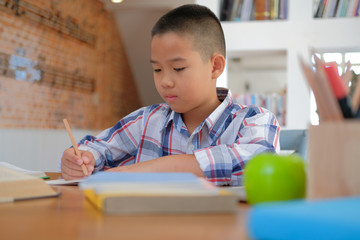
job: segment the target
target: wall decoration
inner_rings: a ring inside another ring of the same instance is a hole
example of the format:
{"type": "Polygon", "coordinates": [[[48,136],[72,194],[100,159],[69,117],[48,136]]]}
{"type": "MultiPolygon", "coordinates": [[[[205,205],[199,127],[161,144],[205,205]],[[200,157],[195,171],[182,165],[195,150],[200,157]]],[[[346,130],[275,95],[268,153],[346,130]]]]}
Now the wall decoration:
{"type": "Polygon", "coordinates": [[[0,0],[0,9],[2,9],[12,13],[16,16],[28,19],[51,28],[63,34],[70,36],[88,44],[94,46],[96,39],[94,34],[88,32],[81,28],[77,20],[70,16],[63,17],[61,12],[57,10],[50,10],[42,9],[39,7],[28,2],[21,0],[0,0]]]}
{"type": "Polygon", "coordinates": [[[96,130],[104,129],[112,125],[127,114],[141,107],[141,103],[119,31],[113,13],[104,9],[104,3],[100,0],[0,0],[0,128],[59,129],[64,129],[62,118],[68,118],[74,128],[96,130]]]}
{"type": "Polygon", "coordinates": [[[94,85],[95,79],[89,78],[82,76],[77,73],[71,73],[61,69],[49,66],[38,64],[38,62],[24,57],[12,54],[12,55],[0,52],[0,75],[13,78],[20,81],[26,81],[31,83],[36,82],[43,85],[47,85],[52,87],[56,87],[76,90],[76,89],[88,92],[93,92],[95,87],[94,85]]]}

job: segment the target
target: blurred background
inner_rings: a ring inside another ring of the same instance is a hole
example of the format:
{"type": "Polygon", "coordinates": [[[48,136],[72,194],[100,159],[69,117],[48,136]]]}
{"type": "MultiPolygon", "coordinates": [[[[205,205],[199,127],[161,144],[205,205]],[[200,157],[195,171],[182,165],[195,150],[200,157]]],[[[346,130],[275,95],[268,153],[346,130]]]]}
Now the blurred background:
{"type": "Polygon", "coordinates": [[[227,68],[218,81],[218,86],[229,88],[239,103],[260,105],[274,112],[284,129],[306,129],[309,125],[318,123],[315,101],[299,66],[298,56],[312,65],[311,52],[315,52],[325,61],[337,61],[340,75],[348,68],[353,72],[353,80],[349,84],[355,87],[360,71],[360,33],[357,29],[360,24],[358,1],[349,1],[345,7],[336,0],[328,1],[306,0],[302,1],[272,0],[127,0],[120,1],[99,0],[0,0],[0,160],[33,170],[56,171],[63,150],[71,145],[62,122],[62,118],[67,118],[74,132],[75,138],[79,140],[87,134],[96,134],[106,128],[110,127],[127,114],[140,107],[161,102],[153,83],[152,68],[150,62],[150,31],[155,22],[169,10],[187,3],[195,3],[207,6],[221,19],[227,44],[227,68]]]}

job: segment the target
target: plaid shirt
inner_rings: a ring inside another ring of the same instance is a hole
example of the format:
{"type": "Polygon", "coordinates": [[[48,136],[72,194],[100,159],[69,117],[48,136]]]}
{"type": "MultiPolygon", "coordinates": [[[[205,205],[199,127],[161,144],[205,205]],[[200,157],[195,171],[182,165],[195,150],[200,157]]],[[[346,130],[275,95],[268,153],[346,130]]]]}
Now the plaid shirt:
{"type": "Polygon", "coordinates": [[[274,115],[269,110],[253,106],[244,106],[237,104],[232,101],[231,93],[226,89],[218,89],[218,96],[222,103],[190,135],[182,119],[181,114],[175,112],[166,104],[157,104],[142,108],[121,119],[116,125],[104,131],[95,137],[89,135],[80,141],[79,149],[92,152],[96,160],[95,171],[99,171],[108,168],[127,165],[141,162],[172,154],[194,154],[200,166],[208,180],[219,185],[242,185],[242,176],[246,162],[250,160],[253,156],[262,152],[275,152],[278,147],[279,131],[280,127],[274,115]]]}

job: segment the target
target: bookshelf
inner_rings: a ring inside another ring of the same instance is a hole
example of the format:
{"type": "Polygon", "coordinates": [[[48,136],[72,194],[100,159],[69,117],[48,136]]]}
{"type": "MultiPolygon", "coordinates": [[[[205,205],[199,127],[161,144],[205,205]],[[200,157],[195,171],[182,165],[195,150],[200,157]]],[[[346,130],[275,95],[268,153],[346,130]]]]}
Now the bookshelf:
{"type": "MultiPolygon", "coordinates": [[[[307,128],[310,122],[310,91],[299,65],[298,58],[300,55],[310,64],[310,49],[315,47],[318,51],[329,52],[338,50],[351,52],[360,51],[360,33],[357,29],[360,24],[360,17],[334,18],[314,18],[314,4],[313,0],[305,0],[301,1],[289,1],[288,8],[288,20],[271,20],[239,22],[222,22],[225,35],[227,47],[227,59],[246,57],[250,54],[257,54],[257,55],[282,52],[286,54],[286,112],[286,128],[295,129],[307,128]]],[[[212,11],[218,15],[220,7],[220,1],[216,0],[197,0],[196,3],[209,7],[212,11]]]]}

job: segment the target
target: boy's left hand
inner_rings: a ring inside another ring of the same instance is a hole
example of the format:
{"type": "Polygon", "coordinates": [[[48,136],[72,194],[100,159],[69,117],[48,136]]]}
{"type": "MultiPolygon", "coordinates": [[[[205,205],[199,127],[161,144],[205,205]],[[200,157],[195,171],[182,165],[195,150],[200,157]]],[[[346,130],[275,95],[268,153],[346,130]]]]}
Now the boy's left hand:
{"type": "Polygon", "coordinates": [[[130,165],[113,168],[106,170],[112,172],[190,172],[200,177],[204,177],[204,174],[198,162],[193,154],[183,154],[181,155],[170,155],[138,163],[130,165]]]}

